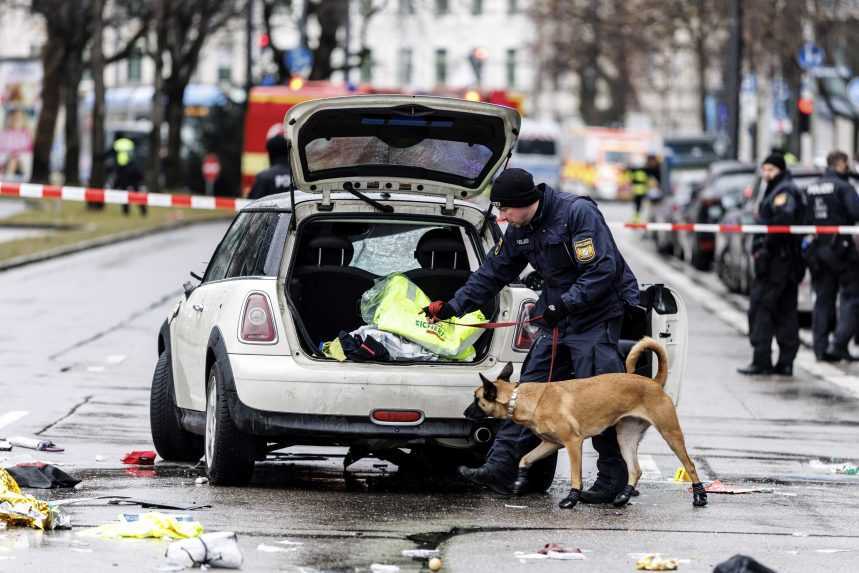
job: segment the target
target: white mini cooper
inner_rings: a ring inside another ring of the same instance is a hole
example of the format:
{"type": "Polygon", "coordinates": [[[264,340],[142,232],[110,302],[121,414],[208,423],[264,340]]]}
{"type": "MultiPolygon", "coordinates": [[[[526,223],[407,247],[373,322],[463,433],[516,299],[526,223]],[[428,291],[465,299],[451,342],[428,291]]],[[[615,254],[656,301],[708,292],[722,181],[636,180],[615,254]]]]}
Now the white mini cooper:
{"type": "MultiPolygon", "coordinates": [[[[448,98],[397,95],[324,99],[299,104],[290,110],[284,122],[291,146],[294,191],[258,200],[239,212],[215,251],[198,286],[189,284],[158,332],[158,358],[151,391],[151,429],[156,450],[165,460],[198,461],[204,454],[211,484],[243,484],[251,479],[255,462],[273,451],[295,445],[350,446],[355,453],[346,463],[368,453],[398,461],[405,455],[431,456],[434,468],[449,465],[484,452],[496,426],[490,421],[473,422],[462,415],[482,374],[492,379],[510,361],[519,369],[536,332],[531,326],[488,330],[475,342],[476,357],[470,362],[419,359],[388,361],[337,361],[322,351],[322,345],[363,325],[358,302],[380,277],[399,271],[433,299],[449,299],[479,265],[502,234],[490,211],[469,200],[485,190],[513,150],[521,120],[515,109],[448,98]]],[[[676,293],[660,284],[642,289],[642,307],[625,318],[622,351],[643,335],[653,336],[668,348],[671,368],[667,388],[676,401],[685,364],[687,331],[685,305],[676,293]]],[[[511,284],[481,310],[491,321],[525,320],[537,294],[523,284],[511,284]]],[[[544,471],[546,488],[554,474],[554,462],[544,471]]],[[[648,375],[653,368],[648,358],[639,367],[648,375]]]]}

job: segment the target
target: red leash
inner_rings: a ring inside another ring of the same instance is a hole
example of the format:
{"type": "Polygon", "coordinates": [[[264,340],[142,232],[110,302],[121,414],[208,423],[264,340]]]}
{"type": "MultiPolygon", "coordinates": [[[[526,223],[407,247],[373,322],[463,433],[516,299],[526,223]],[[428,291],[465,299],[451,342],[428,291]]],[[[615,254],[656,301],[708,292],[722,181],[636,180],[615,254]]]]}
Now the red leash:
{"type": "MultiPolygon", "coordinates": [[[[445,323],[457,326],[479,328],[488,330],[523,325],[543,319],[542,315],[536,317],[530,318],[523,321],[484,322],[483,323],[469,324],[460,323],[449,320],[439,321],[445,323]]],[[[559,330],[556,325],[552,331],[552,341],[550,365],[547,382],[551,382],[556,355],[557,346],[559,337],[559,330]]]]}

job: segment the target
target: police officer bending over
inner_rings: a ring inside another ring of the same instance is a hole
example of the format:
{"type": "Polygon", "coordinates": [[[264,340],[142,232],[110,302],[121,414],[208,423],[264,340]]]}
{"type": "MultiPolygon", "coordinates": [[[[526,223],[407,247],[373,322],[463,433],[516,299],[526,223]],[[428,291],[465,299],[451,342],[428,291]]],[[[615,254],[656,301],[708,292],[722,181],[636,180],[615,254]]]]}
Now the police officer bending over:
{"type": "Polygon", "coordinates": [[[250,199],[258,199],[270,195],[288,191],[291,184],[291,170],[289,165],[288,146],[286,138],[282,134],[277,134],[267,140],[266,145],[271,167],[258,173],[248,197],[250,199]]]}
{"type": "MultiPolygon", "coordinates": [[[[806,251],[806,256],[812,275],[812,283],[816,296],[813,315],[813,348],[818,360],[836,362],[843,359],[857,360],[848,353],[847,347],[859,324],[859,252],[851,236],[839,235],[816,235],[806,251]],[[833,325],[839,286],[841,290],[841,303],[837,323],[833,325]],[[835,333],[831,344],[828,336],[834,329],[835,333]]],[[[809,202],[808,222],[814,225],[841,226],[856,225],[859,220],[859,194],[847,179],[849,171],[848,155],[840,151],[834,151],[827,156],[827,168],[823,176],[806,190],[809,202]]]]}
{"type": "MultiPolygon", "coordinates": [[[[805,266],[801,255],[800,238],[787,234],[761,234],[754,237],[752,247],[754,277],[751,288],[748,316],[750,341],[753,348],[753,358],[751,364],[737,371],[743,375],[775,374],[792,377],[794,360],[800,345],[797,303],[798,287],[805,273],[805,266]],[[779,356],[776,366],[772,365],[771,348],[773,335],[778,342],[779,356]]],[[[803,199],[800,191],[794,183],[781,154],[772,154],[764,160],[761,169],[766,188],[756,215],[756,223],[764,225],[803,225],[803,199]]]]}
{"type": "MultiPolygon", "coordinates": [[[[426,309],[432,318],[443,320],[463,315],[481,307],[509,283],[516,280],[529,262],[544,278],[544,287],[532,315],[543,315],[541,331],[524,361],[520,382],[547,382],[552,352],[552,329],[558,327],[558,342],[551,380],[591,377],[600,374],[625,371],[617,345],[625,306],[638,304],[639,293],[637,280],[619,252],[603,216],[592,199],[558,192],[544,184],[535,186],[531,174],[521,169],[508,169],[497,178],[492,187],[490,200],[501,211],[497,221],[509,223],[505,234],[480,267],[448,302],[436,301],[426,309]]],[[[519,460],[540,442],[527,428],[506,420],[500,428],[484,465],[478,468],[459,467],[460,474],[469,480],[503,494],[511,494],[519,460]]],[[[627,470],[620,454],[614,427],[593,438],[593,445],[599,454],[597,482],[579,498],[584,503],[609,503],[627,482],[627,470]]],[[[553,478],[556,455],[547,460],[553,478]]],[[[550,482],[538,485],[544,492],[550,482]]]]}

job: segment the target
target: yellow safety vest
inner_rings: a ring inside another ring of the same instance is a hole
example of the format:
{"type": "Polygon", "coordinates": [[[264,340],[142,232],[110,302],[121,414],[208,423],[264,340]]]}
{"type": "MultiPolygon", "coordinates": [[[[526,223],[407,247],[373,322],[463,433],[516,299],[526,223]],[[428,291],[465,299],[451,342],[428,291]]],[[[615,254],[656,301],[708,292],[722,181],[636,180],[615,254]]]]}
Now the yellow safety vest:
{"type": "Polygon", "coordinates": [[[362,296],[362,314],[366,322],[376,325],[379,329],[399,335],[426,348],[436,354],[456,361],[472,361],[476,354],[473,344],[481,334],[481,329],[460,325],[485,322],[485,316],[478,310],[456,320],[457,324],[442,322],[430,323],[421,310],[432,302],[418,287],[402,274],[391,274],[362,296]]]}
{"type": "Polygon", "coordinates": [[[648,190],[649,175],[643,169],[636,169],[632,174],[632,187],[634,195],[643,195],[647,194],[648,190]]]}
{"type": "Polygon", "coordinates": [[[117,165],[122,167],[126,166],[131,162],[131,158],[134,151],[135,145],[133,141],[127,138],[120,138],[115,141],[113,145],[113,149],[116,155],[116,161],[117,165]]]}

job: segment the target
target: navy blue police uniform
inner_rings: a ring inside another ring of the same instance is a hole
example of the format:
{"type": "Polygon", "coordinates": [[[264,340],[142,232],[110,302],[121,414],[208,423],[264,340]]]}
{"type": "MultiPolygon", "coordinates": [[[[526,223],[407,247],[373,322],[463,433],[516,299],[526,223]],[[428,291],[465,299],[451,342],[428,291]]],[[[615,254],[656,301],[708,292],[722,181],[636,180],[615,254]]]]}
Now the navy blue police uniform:
{"type": "MultiPolygon", "coordinates": [[[[816,294],[813,315],[813,346],[816,357],[821,360],[831,361],[849,357],[847,347],[851,337],[856,333],[859,321],[859,251],[852,237],[847,235],[816,235],[807,247],[806,257],[812,276],[812,285],[816,294]],[[841,302],[836,322],[836,304],[839,288],[841,292],[841,302]],[[829,336],[834,329],[834,336],[830,347],[829,336]]],[[[859,192],[847,181],[847,174],[842,175],[830,168],[826,170],[823,176],[806,190],[808,200],[807,219],[810,224],[825,226],[846,226],[859,224],[859,192]]]]}
{"type": "Polygon", "coordinates": [[[292,182],[289,161],[289,148],[286,138],[282,135],[275,135],[267,140],[266,145],[269,157],[270,167],[258,173],[248,196],[249,199],[258,199],[270,195],[289,191],[292,182]]]}
{"type": "MultiPolygon", "coordinates": [[[[792,375],[793,363],[800,345],[797,302],[799,285],[805,273],[805,266],[801,251],[801,238],[788,234],[759,234],[754,237],[752,247],[754,277],[751,288],[748,316],[750,342],[753,349],[752,365],[739,371],[744,374],[775,374],[792,375]],[[771,345],[775,336],[779,349],[779,359],[773,367],[771,345]]],[[[778,176],[767,184],[764,195],[758,207],[756,223],[763,225],[802,225],[804,200],[801,192],[794,183],[791,176],[782,163],[782,169],[778,176]]]]}
{"type": "MultiPolygon", "coordinates": [[[[619,252],[608,227],[595,202],[589,198],[559,192],[541,183],[537,188],[540,196],[538,211],[528,226],[508,226],[503,237],[481,266],[455,294],[449,304],[457,317],[481,307],[509,283],[514,282],[529,263],[544,277],[544,286],[532,315],[543,315],[550,305],[564,309],[568,315],[557,324],[559,331],[552,380],[563,380],[625,371],[618,345],[625,305],[637,305],[640,299],[637,280],[619,252]]],[[[508,420],[499,429],[484,466],[503,490],[515,480],[519,460],[540,442],[528,429],[508,420]]],[[[620,453],[613,426],[592,440],[598,454],[598,487],[612,492],[612,496],[627,484],[627,470],[620,453]]],[[[552,352],[552,331],[541,325],[541,330],[524,361],[520,378],[521,382],[547,382],[552,352]]]]}

